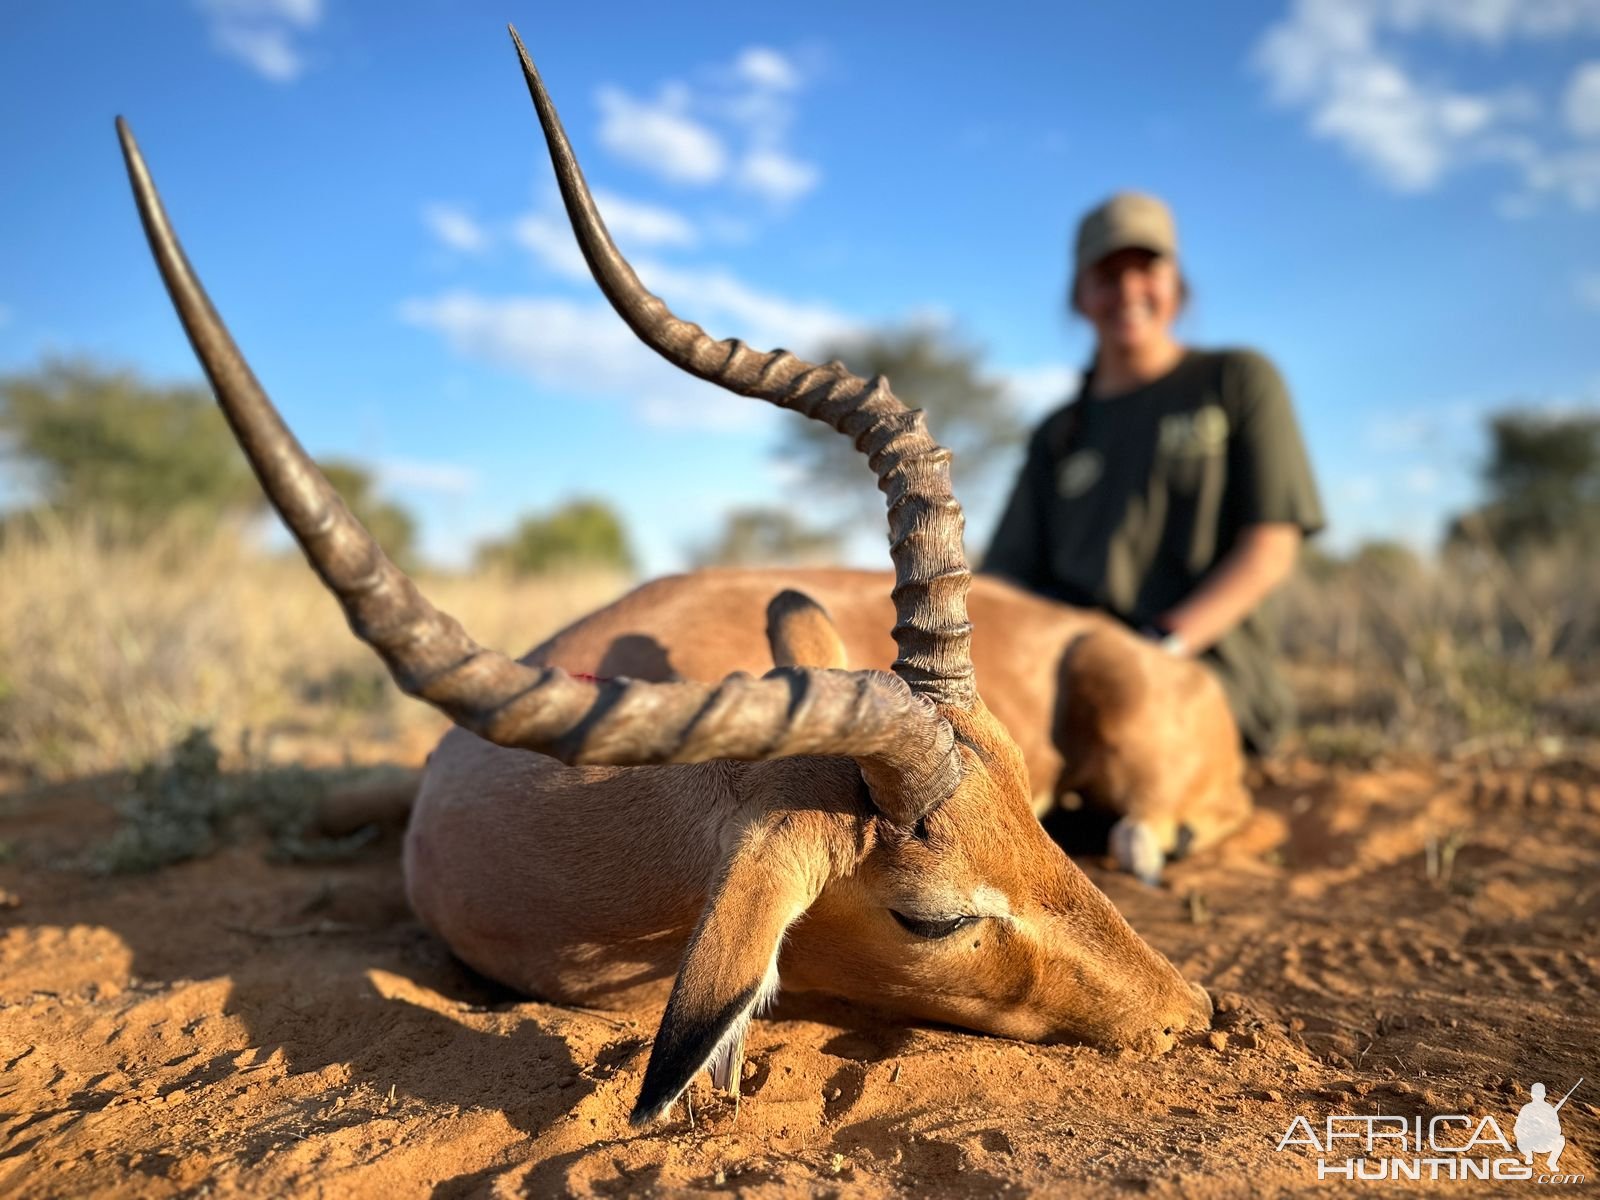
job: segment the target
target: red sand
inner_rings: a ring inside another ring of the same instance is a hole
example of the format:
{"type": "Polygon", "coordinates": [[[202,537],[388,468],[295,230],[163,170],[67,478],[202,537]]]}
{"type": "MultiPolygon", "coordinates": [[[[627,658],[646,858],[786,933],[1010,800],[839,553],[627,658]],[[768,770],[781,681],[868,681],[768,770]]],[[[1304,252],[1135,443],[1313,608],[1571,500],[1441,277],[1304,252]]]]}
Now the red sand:
{"type": "MultiPolygon", "coordinates": [[[[1173,868],[1160,892],[1088,865],[1136,927],[1220,999],[1216,1029],[1155,1060],[899,1025],[832,1001],[791,996],[752,1029],[741,1108],[697,1082],[692,1127],[682,1112],[643,1132],[626,1125],[652,1033],[651,1023],[517,1000],[468,974],[407,913],[392,835],[354,864],[275,866],[253,845],[140,878],[91,879],[65,864],[112,822],[84,787],[0,802],[14,861],[0,867],[0,883],[16,906],[0,909],[0,1193],[9,1196],[545,1196],[549,1195],[960,1196],[1155,1194],[1189,1198],[1300,1194],[1316,1186],[1312,1154],[1274,1149],[1295,1115],[1457,1112],[1492,1116],[1507,1133],[1534,1080],[1558,1093],[1590,1076],[1561,1114],[1568,1143],[1560,1168],[1595,1178],[1600,1146],[1600,769],[1575,763],[1493,775],[1448,766],[1351,776],[1294,765],[1261,793],[1266,815],[1239,845],[1173,868]],[[1425,846],[1463,829],[1448,882],[1429,881],[1425,846]]],[[[1535,1183],[1405,1183],[1406,1191],[1499,1196],[1535,1183]]],[[[1354,1183],[1336,1190],[1373,1197],[1395,1186],[1354,1183]]]]}

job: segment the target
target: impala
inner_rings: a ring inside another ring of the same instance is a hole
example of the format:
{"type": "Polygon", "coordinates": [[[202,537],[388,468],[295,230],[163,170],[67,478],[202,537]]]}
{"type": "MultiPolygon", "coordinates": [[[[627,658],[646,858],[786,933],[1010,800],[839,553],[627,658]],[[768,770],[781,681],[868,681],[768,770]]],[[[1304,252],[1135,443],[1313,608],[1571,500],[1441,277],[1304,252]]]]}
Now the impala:
{"type": "Polygon", "coordinates": [[[485,648],[430,604],[353,517],[269,402],[187,263],[127,124],[117,123],[141,219],[167,289],[231,427],[269,498],[360,637],[379,654],[402,690],[437,707],[457,724],[430,757],[404,846],[407,890],[418,915],[476,970],[552,1001],[620,1008],[665,1005],[632,1118],[642,1124],[665,1112],[701,1068],[736,1089],[747,1024],[781,985],[826,991],[900,1013],[1029,1040],[1068,1038],[1159,1052],[1211,1019],[1210,999],[1142,939],[1045,834],[1032,812],[1025,758],[976,691],[960,509],[950,490],[948,455],[884,381],[711,337],[674,316],[640,282],[610,240],[534,65],[511,30],[571,222],[599,288],[638,337],[684,371],[826,423],[856,442],[886,492],[893,572],[893,670],[841,669],[806,641],[815,603],[771,588],[738,620],[765,629],[766,661],[787,660],[761,676],[699,674],[731,629],[716,606],[704,609],[684,645],[664,648],[636,630],[685,596],[646,586],[517,661],[485,648]],[[645,678],[613,668],[642,658],[645,678]]]}

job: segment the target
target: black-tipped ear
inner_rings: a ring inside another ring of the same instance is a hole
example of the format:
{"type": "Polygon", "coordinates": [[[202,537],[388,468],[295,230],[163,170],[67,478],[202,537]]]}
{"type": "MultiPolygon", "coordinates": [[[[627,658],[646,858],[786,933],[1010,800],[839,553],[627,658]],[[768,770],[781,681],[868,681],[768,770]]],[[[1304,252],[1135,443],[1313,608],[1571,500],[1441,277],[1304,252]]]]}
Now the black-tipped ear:
{"type": "Polygon", "coordinates": [[[739,1081],[738,1059],[742,1058],[742,1045],[748,1023],[763,998],[761,981],[744,989],[716,1011],[705,1011],[702,1001],[707,997],[685,996],[681,975],[667,1006],[654,1043],[639,1096],[630,1118],[634,1126],[646,1125],[664,1113],[687,1088],[701,1068],[710,1065],[720,1052],[727,1063],[723,1085],[737,1088],[739,1081]]]}
{"type": "Polygon", "coordinates": [[[714,1084],[734,1089],[738,1088],[745,1036],[751,1018],[777,994],[777,960],[783,936],[792,923],[804,913],[829,877],[829,857],[822,833],[822,813],[792,814],[764,818],[737,835],[687,948],[651,1052],[631,1123],[641,1126],[659,1117],[676,1101],[701,1069],[712,1068],[714,1084]]]}

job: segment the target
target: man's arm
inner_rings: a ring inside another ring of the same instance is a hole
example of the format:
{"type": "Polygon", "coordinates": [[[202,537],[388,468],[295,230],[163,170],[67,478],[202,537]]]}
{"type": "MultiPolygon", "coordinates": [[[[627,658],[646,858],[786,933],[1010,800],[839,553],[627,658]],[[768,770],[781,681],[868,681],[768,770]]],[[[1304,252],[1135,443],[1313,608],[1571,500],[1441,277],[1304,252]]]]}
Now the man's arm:
{"type": "Polygon", "coordinates": [[[1198,654],[1213,645],[1260,605],[1292,573],[1303,537],[1299,525],[1287,522],[1270,522],[1251,525],[1242,530],[1231,549],[1188,597],[1156,619],[1161,631],[1177,636],[1186,654],[1198,654]]]}

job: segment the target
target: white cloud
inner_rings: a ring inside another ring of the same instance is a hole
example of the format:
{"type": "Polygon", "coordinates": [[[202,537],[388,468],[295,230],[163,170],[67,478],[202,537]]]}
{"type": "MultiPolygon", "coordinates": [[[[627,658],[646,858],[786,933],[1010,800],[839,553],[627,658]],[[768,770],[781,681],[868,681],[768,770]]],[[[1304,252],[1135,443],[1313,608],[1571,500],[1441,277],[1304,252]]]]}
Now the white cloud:
{"type": "Polygon", "coordinates": [[[801,85],[801,73],[791,60],[777,51],[765,47],[751,46],[742,51],[735,62],[735,72],[740,78],[756,87],[778,91],[794,91],[801,85]]]}
{"type": "Polygon", "coordinates": [[[1437,413],[1418,411],[1382,412],[1369,421],[1364,439],[1369,449],[1381,453],[1401,452],[1415,449],[1424,444],[1435,431],[1439,419],[1437,413]]]}
{"type": "Polygon", "coordinates": [[[374,464],[381,486],[398,491],[428,491],[457,496],[469,494],[478,488],[480,477],[476,469],[466,465],[398,459],[384,459],[374,464]]]}
{"type": "Polygon", "coordinates": [[[1524,183],[1530,197],[1554,195],[1565,199],[1574,209],[1590,211],[1600,207],[1600,147],[1579,147],[1562,152],[1538,155],[1525,165],[1524,183]]]}
{"type": "Polygon", "coordinates": [[[740,165],[737,176],[740,185],[772,201],[780,203],[790,202],[814,188],[820,180],[820,170],[814,165],[800,161],[779,150],[758,148],[747,155],[740,165]]]}
{"type": "Polygon", "coordinates": [[[407,301],[401,308],[402,321],[440,334],[457,354],[513,370],[544,387],[592,395],[631,396],[641,399],[675,386],[680,374],[639,343],[631,331],[603,301],[581,302],[551,297],[488,297],[467,291],[453,291],[432,299],[407,301]]]}
{"type": "Polygon", "coordinates": [[[1579,303],[1586,308],[1600,311],[1600,271],[1588,271],[1579,275],[1574,282],[1574,294],[1579,303]]]}
{"type": "Polygon", "coordinates": [[[821,343],[849,337],[863,331],[862,323],[820,302],[800,302],[753,288],[722,268],[675,268],[659,262],[641,260],[635,266],[643,283],[660,295],[679,316],[696,321],[719,337],[736,335],[757,348],[789,347],[802,355],[821,343]]]}
{"type": "Polygon", "coordinates": [[[1388,0],[1374,5],[1372,0],[1357,0],[1350,6],[1374,8],[1378,15],[1396,28],[1407,32],[1430,26],[1452,34],[1469,37],[1489,46],[1498,46],[1511,37],[1555,37],[1585,29],[1600,29],[1600,0],[1388,0]]]}
{"type": "Polygon", "coordinates": [[[219,19],[242,21],[280,21],[302,28],[314,28],[322,18],[322,0],[199,0],[200,8],[219,19]]]}
{"type": "Polygon", "coordinates": [[[596,190],[594,198],[608,229],[619,243],[630,243],[642,246],[692,247],[699,241],[694,225],[688,219],[669,209],[629,199],[605,190],[596,190]]]}
{"type": "Polygon", "coordinates": [[[672,182],[704,185],[718,181],[727,171],[728,155],[719,136],[687,113],[689,98],[687,88],[668,86],[654,103],[635,100],[617,87],[605,86],[597,94],[602,113],[599,135],[602,145],[622,159],[672,182]]]}
{"type": "Polygon", "coordinates": [[[1464,432],[1473,433],[1481,428],[1484,417],[1498,406],[1497,402],[1476,398],[1452,400],[1415,408],[1386,410],[1369,420],[1363,430],[1363,442],[1367,450],[1377,454],[1404,454],[1436,450],[1464,432]]]}
{"type": "Polygon", "coordinates": [[[1410,468],[1404,473],[1402,481],[1406,490],[1416,495],[1431,495],[1438,489],[1440,482],[1439,472],[1433,467],[1425,465],[1417,465],[1410,468]]]}
{"type": "MultiPolygon", "coordinates": [[[[603,301],[583,302],[540,296],[489,297],[457,290],[432,299],[409,300],[400,308],[404,322],[439,333],[458,354],[514,370],[542,386],[569,392],[626,399],[642,419],[654,425],[716,429],[745,428],[761,421],[763,406],[699,381],[674,367],[646,348],[603,301]]],[[[640,264],[641,279],[661,293],[680,316],[705,322],[716,337],[734,331],[761,349],[785,343],[803,354],[818,341],[858,330],[860,325],[823,306],[795,302],[755,290],[721,270],[678,271],[658,264],[640,264]]]]}
{"type": "Polygon", "coordinates": [[[303,72],[305,62],[294,38],[315,28],[323,19],[322,0],[195,0],[196,6],[207,20],[214,45],[224,53],[245,63],[262,76],[276,82],[291,82],[303,72]]]}
{"type": "MultiPolygon", "coordinates": [[[[1305,109],[1312,134],[1335,142],[1397,192],[1421,192],[1435,187],[1449,172],[1474,163],[1496,163],[1517,173],[1525,194],[1500,201],[1501,212],[1527,216],[1538,194],[1560,194],[1576,207],[1594,206],[1600,189],[1600,169],[1580,152],[1547,149],[1521,131],[1537,116],[1538,106],[1527,87],[1467,91],[1435,76],[1423,78],[1408,70],[1394,42],[1398,36],[1444,35],[1496,48],[1512,38],[1548,38],[1580,30],[1600,30],[1600,0],[1295,0],[1286,17],[1267,29],[1255,48],[1254,60],[1278,103],[1305,109]]],[[[1575,77],[1568,98],[1569,123],[1575,129],[1592,118],[1600,126],[1600,95],[1590,99],[1587,80],[1575,77]]]]}
{"type": "Polygon", "coordinates": [[[437,203],[425,206],[423,213],[424,221],[432,233],[445,245],[451,249],[470,254],[480,253],[488,247],[490,239],[487,234],[472,217],[463,210],[447,204],[437,203]]]}
{"type": "Polygon", "coordinates": [[[581,281],[590,278],[588,266],[565,217],[554,212],[547,210],[527,214],[517,219],[513,226],[513,237],[516,242],[529,251],[544,268],[561,278],[581,281]]]}
{"type": "MultiPolygon", "coordinates": [[[[642,203],[604,191],[595,193],[595,199],[608,228],[626,255],[632,246],[657,247],[691,247],[699,241],[697,231],[687,219],[669,209],[642,203]]],[[[546,269],[560,278],[586,282],[591,276],[560,200],[552,193],[543,208],[523,214],[512,225],[512,237],[546,269]]]]}
{"type": "Polygon", "coordinates": [[[1568,127],[1577,136],[1583,138],[1600,137],[1600,61],[1590,61],[1577,68],[1571,77],[1565,94],[1563,108],[1568,127]]]}
{"type": "Polygon", "coordinates": [[[774,203],[788,203],[816,187],[823,172],[791,151],[786,143],[795,118],[794,96],[803,88],[804,76],[794,60],[768,47],[747,47],[729,64],[702,73],[702,84],[692,87],[677,81],[662,86],[654,100],[638,100],[617,86],[603,86],[596,95],[602,111],[600,142],[615,155],[670,182],[700,186],[729,183],[774,203]]]}
{"type": "Polygon", "coordinates": [[[1309,108],[1312,133],[1336,141],[1398,191],[1419,191],[1432,187],[1448,169],[1482,154],[1481,139],[1530,113],[1530,101],[1521,92],[1470,93],[1412,79],[1395,56],[1378,44],[1379,6],[1335,0],[1297,0],[1290,17],[1269,29],[1256,47],[1255,63],[1267,77],[1277,101],[1309,108]]]}
{"type": "Polygon", "coordinates": [[[1343,504],[1354,506],[1363,506],[1371,503],[1377,499],[1381,490],[1378,480],[1368,474],[1340,479],[1335,483],[1335,493],[1343,504]]]}
{"type": "Polygon", "coordinates": [[[1030,421],[1036,420],[1058,407],[1076,395],[1082,376],[1077,369],[1059,364],[1044,364],[1003,370],[999,374],[1024,418],[1030,421]]]}

